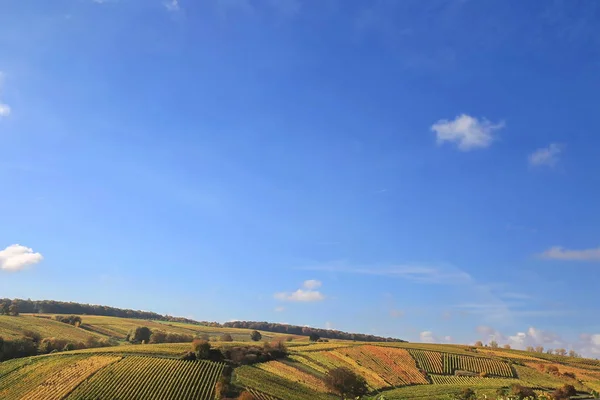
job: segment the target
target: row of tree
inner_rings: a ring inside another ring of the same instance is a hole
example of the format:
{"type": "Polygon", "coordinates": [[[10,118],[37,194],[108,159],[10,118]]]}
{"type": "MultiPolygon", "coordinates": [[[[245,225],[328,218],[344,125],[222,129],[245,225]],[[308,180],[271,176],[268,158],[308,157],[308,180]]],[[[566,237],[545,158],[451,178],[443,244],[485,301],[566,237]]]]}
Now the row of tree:
{"type": "Polygon", "coordinates": [[[240,328],[258,330],[271,332],[282,333],[292,335],[302,335],[309,336],[313,334],[317,335],[322,338],[350,340],[358,341],[381,342],[406,342],[399,339],[388,337],[382,337],[373,335],[344,332],[337,330],[314,328],[310,327],[275,323],[265,322],[241,321],[234,321],[222,324],[221,327],[240,328]]]}
{"type": "Polygon", "coordinates": [[[43,339],[39,333],[31,331],[25,331],[22,337],[11,339],[4,339],[0,336],[0,361],[10,360],[9,359],[25,357],[62,351],[67,351],[88,348],[92,348],[114,346],[119,344],[112,340],[100,339],[91,335],[85,342],[76,342],[61,338],[47,337],[43,339]]]}
{"type": "MultiPolygon", "coordinates": [[[[543,346],[527,346],[526,349],[527,352],[531,352],[551,354],[563,356],[576,357],[582,357],[576,351],[572,350],[567,351],[567,350],[563,348],[555,349],[547,349],[545,350],[543,346]]],[[[477,341],[474,346],[481,347],[499,348],[501,346],[495,341],[491,341],[488,345],[484,345],[481,341],[477,341]]],[[[501,347],[507,349],[511,349],[511,347],[508,343],[501,347]]]]}

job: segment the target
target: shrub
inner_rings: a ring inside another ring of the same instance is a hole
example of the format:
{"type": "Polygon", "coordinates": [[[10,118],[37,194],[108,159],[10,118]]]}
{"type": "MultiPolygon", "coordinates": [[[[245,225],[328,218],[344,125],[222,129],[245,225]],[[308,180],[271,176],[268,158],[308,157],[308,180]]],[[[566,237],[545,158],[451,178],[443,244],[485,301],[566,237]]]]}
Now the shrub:
{"type": "Polygon", "coordinates": [[[57,315],[54,317],[57,321],[65,323],[78,327],[81,325],[82,321],[80,316],[73,315],[65,316],[59,315],[57,315]]]}
{"type": "Polygon", "coordinates": [[[195,354],[197,359],[209,359],[211,354],[211,347],[210,343],[204,340],[196,339],[192,342],[192,349],[195,354]]]}
{"type": "Polygon", "coordinates": [[[348,369],[340,367],[329,371],[326,375],[324,381],[328,389],[344,398],[348,397],[353,398],[365,395],[368,391],[367,385],[365,379],[361,376],[357,375],[348,369]]]}
{"type": "Polygon", "coordinates": [[[181,356],[180,359],[180,360],[187,361],[195,361],[197,358],[195,353],[190,351],[181,356]]]}
{"type": "Polygon", "coordinates": [[[511,385],[509,393],[514,396],[518,399],[521,400],[525,399],[529,397],[535,398],[536,396],[535,392],[530,388],[517,384],[512,384],[514,385],[511,385]]]}
{"type": "Polygon", "coordinates": [[[144,344],[149,342],[152,334],[152,331],[147,327],[145,327],[141,326],[143,327],[138,327],[133,330],[128,334],[128,339],[126,339],[132,343],[142,343],[144,344]]]}
{"type": "Polygon", "coordinates": [[[465,388],[461,390],[461,392],[455,397],[459,400],[474,400],[477,398],[476,394],[474,390],[470,388],[465,388]]]}
{"type": "Polygon", "coordinates": [[[253,330],[251,334],[251,340],[254,341],[259,341],[263,338],[262,337],[261,333],[256,330],[253,330]]]}
{"type": "Polygon", "coordinates": [[[223,342],[232,342],[233,340],[233,338],[231,334],[225,333],[220,336],[219,340],[223,342]]]}

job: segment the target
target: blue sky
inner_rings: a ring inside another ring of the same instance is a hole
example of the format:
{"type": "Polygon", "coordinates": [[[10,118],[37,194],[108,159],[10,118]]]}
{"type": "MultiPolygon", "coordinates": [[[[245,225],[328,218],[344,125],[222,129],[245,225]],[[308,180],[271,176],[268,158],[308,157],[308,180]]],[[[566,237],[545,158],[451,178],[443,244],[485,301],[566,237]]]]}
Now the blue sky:
{"type": "Polygon", "coordinates": [[[600,356],[600,301],[596,300],[600,261],[600,144],[598,112],[600,81],[600,5],[596,2],[546,2],[450,0],[416,1],[268,0],[138,0],[0,1],[0,137],[1,143],[0,296],[68,300],[148,310],[208,320],[249,319],[317,326],[418,340],[466,343],[493,338],[520,348],[531,344],[575,349],[589,355],[600,356]]]}

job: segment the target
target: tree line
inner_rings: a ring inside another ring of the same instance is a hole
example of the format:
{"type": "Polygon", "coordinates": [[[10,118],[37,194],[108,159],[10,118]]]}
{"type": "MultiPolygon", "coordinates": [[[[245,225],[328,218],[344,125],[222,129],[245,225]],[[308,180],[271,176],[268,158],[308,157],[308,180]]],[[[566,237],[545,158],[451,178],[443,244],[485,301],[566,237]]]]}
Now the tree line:
{"type": "Polygon", "coordinates": [[[221,327],[234,328],[240,328],[267,331],[268,332],[282,333],[292,335],[302,335],[309,336],[313,334],[321,338],[361,341],[376,342],[406,342],[406,341],[395,338],[355,333],[350,333],[337,330],[325,329],[302,326],[265,322],[241,321],[235,321],[222,324],[221,327]]]}
{"type": "MultiPolygon", "coordinates": [[[[573,350],[568,351],[564,348],[552,349],[546,349],[542,346],[527,346],[525,350],[528,352],[543,353],[551,355],[568,356],[574,358],[581,358],[580,354],[573,350]]],[[[488,344],[484,345],[481,341],[477,341],[475,344],[476,347],[489,347],[495,349],[500,347],[497,341],[492,341],[488,344]]],[[[511,349],[511,347],[508,343],[502,346],[503,349],[511,349]]]]}
{"type": "Polygon", "coordinates": [[[118,308],[106,306],[48,300],[37,300],[9,299],[0,299],[0,314],[15,315],[21,313],[70,314],[108,316],[126,318],[179,322],[204,326],[224,328],[242,328],[294,335],[304,335],[308,336],[314,333],[322,338],[375,342],[404,342],[406,341],[395,338],[364,334],[343,332],[343,331],[267,322],[243,321],[228,322],[223,324],[217,322],[197,321],[185,318],[159,314],[152,312],[118,308]]]}

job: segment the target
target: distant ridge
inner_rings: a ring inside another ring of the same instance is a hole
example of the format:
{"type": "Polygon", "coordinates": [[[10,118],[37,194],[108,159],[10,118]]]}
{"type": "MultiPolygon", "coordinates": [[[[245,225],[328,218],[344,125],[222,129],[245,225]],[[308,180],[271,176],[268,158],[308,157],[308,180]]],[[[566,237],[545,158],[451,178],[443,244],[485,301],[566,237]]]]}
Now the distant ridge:
{"type": "Polygon", "coordinates": [[[286,333],[292,335],[308,335],[315,334],[322,338],[375,342],[407,342],[401,339],[356,333],[351,333],[335,330],[267,322],[241,321],[228,322],[223,324],[217,322],[199,321],[186,318],[159,314],[154,312],[119,308],[107,306],[49,300],[11,299],[0,299],[0,303],[18,304],[19,313],[38,314],[65,314],[106,316],[175,322],[179,322],[205,326],[253,329],[278,333],[286,333]]]}

